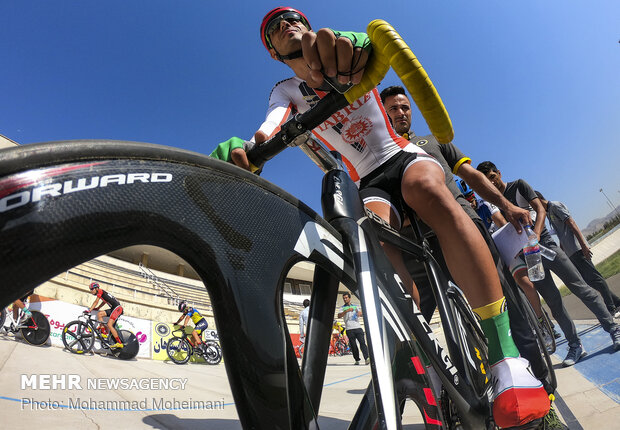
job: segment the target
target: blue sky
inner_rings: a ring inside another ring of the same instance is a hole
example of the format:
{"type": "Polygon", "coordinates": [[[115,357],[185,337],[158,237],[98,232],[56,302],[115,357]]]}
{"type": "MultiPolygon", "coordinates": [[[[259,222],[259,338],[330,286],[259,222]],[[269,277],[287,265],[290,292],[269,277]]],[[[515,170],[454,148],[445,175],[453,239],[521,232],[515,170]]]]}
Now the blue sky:
{"type": "MultiPolygon", "coordinates": [[[[235,135],[248,139],[263,121],[272,84],[291,75],[289,68],[269,58],[259,39],[259,25],[264,14],[280,2],[215,2],[207,0],[92,1],[0,1],[0,51],[2,55],[0,86],[3,102],[0,118],[0,133],[22,144],[45,141],[94,138],[153,142],[209,154],[217,143],[235,135]]],[[[287,2],[305,12],[314,28],[330,27],[342,30],[363,30],[372,19],[381,18],[392,24],[413,49],[435,84],[451,116],[455,130],[455,143],[475,162],[494,160],[507,180],[523,177],[550,200],[563,200],[582,229],[592,219],[607,214],[611,209],[599,189],[603,188],[614,204],[620,203],[620,83],[620,2],[608,0],[592,2],[550,0],[439,2],[406,0],[339,2],[287,2]]],[[[319,202],[321,171],[298,150],[289,148],[266,166],[263,176],[282,187],[320,212],[319,202]]],[[[414,129],[418,135],[429,132],[420,115],[414,112],[414,129]]],[[[379,88],[399,83],[396,75],[390,72],[379,88]]]]}

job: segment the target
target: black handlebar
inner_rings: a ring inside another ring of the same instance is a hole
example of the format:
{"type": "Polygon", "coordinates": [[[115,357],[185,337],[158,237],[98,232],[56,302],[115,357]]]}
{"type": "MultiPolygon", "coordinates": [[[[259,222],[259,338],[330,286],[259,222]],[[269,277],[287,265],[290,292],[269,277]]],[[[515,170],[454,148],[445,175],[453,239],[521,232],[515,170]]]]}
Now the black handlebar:
{"type": "Polygon", "coordinates": [[[247,152],[248,159],[255,167],[260,168],[269,160],[282,151],[288,146],[295,146],[295,138],[303,134],[307,131],[311,131],[326,120],[336,112],[349,104],[344,95],[333,91],[322,99],[311,109],[301,114],[297,114],[283,125],[278,133],[265,142],[258,144],[247,152]]]}

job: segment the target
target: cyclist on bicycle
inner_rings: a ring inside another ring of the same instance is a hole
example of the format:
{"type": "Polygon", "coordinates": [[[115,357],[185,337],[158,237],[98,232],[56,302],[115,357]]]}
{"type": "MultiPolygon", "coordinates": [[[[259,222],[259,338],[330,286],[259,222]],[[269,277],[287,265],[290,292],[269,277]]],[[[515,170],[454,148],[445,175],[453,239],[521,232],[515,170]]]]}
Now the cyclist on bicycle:
{"type": "Polygon", "coordinates": [[[108,316],[107,328],[116,342],[109,347],[112,348],[123,348],[123,343],[120,338],[117,331],[114,326],[115,321],[123,314],[123,309],[119,301],[111,294],[102,289],[97,282],[92,282],[89,286],[90,292],[97,297],[89,309],[83,313],[89,313],[93,311],[99,311],[97,317],[102,327],[104,326],[103,317],[108,316]],[[110,308],[104,311],[99,309],[105,305],[106,303],[110,308]],[[100,300],[103,302],[97,307],[96,307],[100,300]]]}
{"type": "Polygon", "coordinates": [[[333,340],[335,341],[342,337],[343,339],[346,335],[346,330],[342,323],[336,320],[333,321],[332,330],[333,340]]]}
{"type": "Polygon", "coordinates": [[[181,327],[187,326],[190,318],[194,323],[195,326],[192,332],[192,337],[194,341],[194,345],[198,348],[201,348],[202,341],[201,336],[202,331],[207,329],[208,324],[205,318],[195,308],[188,306],[186,302],[184,300],[178,304],[178,310],[183,313],[174,325],[178,325],[185,317],[185,320],[181,327]]]}
{"type": "Polygon", "coordinates": [[[337,344],[338,340],[342,339],[346,341],[346,330],[344,326],[338,321],[334,319],[332,327],[332,335],[330,341],[330,348],[333,353],[336,354],[337,348],[337,344]]]}
{"type": "MultiPolygon", "coordinates": [[[[384,111],[377,89],[373,90],[339,111],[313,131],[316,138],[342,154],[350,175],[359,186],[366,206],[398,230],[404,217],[403,203],[415,210],[419,217],[436,232],[453,277],[465,292],[489,341],[489,355],[496,388],[493,410],[496,423],[505,429],[538,420],[549,411],[549,400],[541,384],[528,372],[527,361],[517,358],[519,354],[510,334],[508,316],[495,265],[482,237],[471,220],[461,208],[445,185],[443,169],[435,159],[394,132],[384,111]]],[[[360,82],[371,48],[367,35],[363,33],[342,32],[324,28],[314,33],[306,16],[300,11],[287,7],[277,7],[266,14],[261,25],[261,39],[272,58],[282,62],[293,70],[296,76],[277,82],[271,93],[267,118],[249,142],[235,137],[221,143],[211,155],[250,170],[245,150],[268,139],[292,113],[307,111],[331,90],[323,74],[341,84],[360,82]]],[[[385,250],[410,295],[419,303],[419,297],[398,249],[386,246],[385,250]]]]}

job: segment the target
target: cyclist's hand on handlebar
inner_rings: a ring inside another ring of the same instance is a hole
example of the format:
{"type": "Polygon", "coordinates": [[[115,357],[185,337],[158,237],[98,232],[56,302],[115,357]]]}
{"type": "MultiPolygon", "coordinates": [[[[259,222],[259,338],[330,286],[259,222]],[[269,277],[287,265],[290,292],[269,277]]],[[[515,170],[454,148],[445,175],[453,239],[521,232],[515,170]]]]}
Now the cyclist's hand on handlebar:
{"type": "Polygon", "coordinates": [[[360,83],[369,54],[369,44],[367,36],[363,33],[353,33],[335,32],[331,29],[323,28],[315,33],[311,31],[304,33],[302,37],[302,43],[303,57],[310,70],[306,80],[309,86],[313,88],[320,87],[324,81],[324,75],[331,78],[342,84],[351,83],[355,84],[360,83]]]}
{"type": "Polygon", "coordinates": [[[247,170],[250,170],[250,166],[245,152],[247,148],[254,145],[250,142],[246,141],[237,137],[233,137],[221,143],[220,143],[214,151],[209,155],[213,158],[232,163],[247,170]]]}

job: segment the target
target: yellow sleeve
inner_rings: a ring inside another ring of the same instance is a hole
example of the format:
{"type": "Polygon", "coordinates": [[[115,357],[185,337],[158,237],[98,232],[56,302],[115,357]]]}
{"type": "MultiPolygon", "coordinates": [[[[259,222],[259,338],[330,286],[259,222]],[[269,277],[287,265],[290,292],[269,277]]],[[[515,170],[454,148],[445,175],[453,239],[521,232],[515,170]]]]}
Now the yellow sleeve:
{"type": "Polygon", "coordinates": [[[465,163],[471,164],[471,160],[472,161],[469,157],[464,157],[458,161],[455,165],[452,172],[453,174],[457,174],[458,171],[461,165],[465,163]]]}

